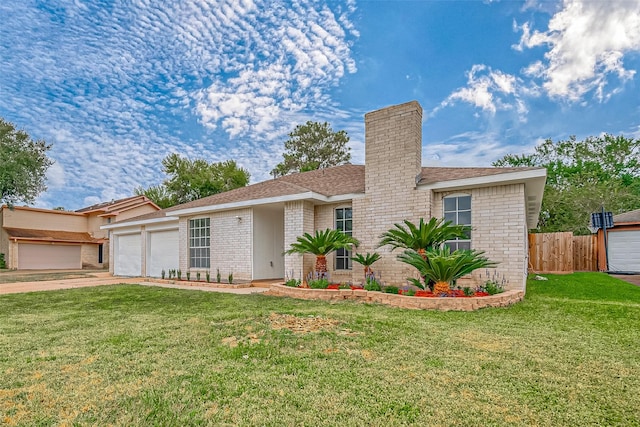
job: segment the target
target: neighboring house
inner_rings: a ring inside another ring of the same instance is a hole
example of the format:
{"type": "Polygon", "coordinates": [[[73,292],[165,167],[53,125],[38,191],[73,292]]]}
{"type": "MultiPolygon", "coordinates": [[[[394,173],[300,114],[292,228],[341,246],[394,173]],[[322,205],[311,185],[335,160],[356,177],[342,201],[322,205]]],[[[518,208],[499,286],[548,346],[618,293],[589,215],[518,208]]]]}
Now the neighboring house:
{"type": "MultiPolygon", "coordinates": [[[[160,276],[162,270],[177,269],[204,272],[209,271],[214,278],[218,269],[225,278],[231,271],[237,279],[252,280],[303,276],[313,269],[314,256],[282,255],[299,235],[319,229],[336,228],[351,234],[361,242],[357,252],[380,252],[383,258],[373,266],[386,283],[406,284],[406,277],[416,277],[415,269],[396,260],[397,251],[391,254],[389,247],[377,248],[380,235],[405,219],[417,222],[419,218],[444,217],[457,223],[472,225],[470,239],[450,242],[453,247],[482,249],[490,259],[500,263],[496,270],[508,280],[510,289],[524,289],[527,270],[527,230],[536,226],[547,172],[542,168],[468,168],[422,167],[422,108],[414,101],[365,114],[365,165],[346,165],[285,176],[201,199],[127,221],[105,226],[111,233],[111,271],[117,275],[160,276]]],[[[357,264],[354,269],[348,252],[341,251],[327,258],[332,281],[362,282],[363,273],[357,264]]]]}
{"type": "MultiPolygon", "coordinates": [[[[614,227],[607,229],[607,236],[609,267],[608,271],[617,272],[636,272],[640,273],[640,209],[612,216],[614,227]]],[[[607,271],[603,230],[601,228],[598,232],[598,250],[599,270],[603,271],[607,271]]]]}
{"type": "Polygon", "coordinates": [[[98,269],[108,267],[108,232],[99,228],[103,225],[157,211],[161,209],[144,196],[135,196],[92,206],[73,212],[13,206],[15,207],[0,206],[0,253],[4,253],[7,267],[13,269],[70,269],[93,268],[98,269]]]}

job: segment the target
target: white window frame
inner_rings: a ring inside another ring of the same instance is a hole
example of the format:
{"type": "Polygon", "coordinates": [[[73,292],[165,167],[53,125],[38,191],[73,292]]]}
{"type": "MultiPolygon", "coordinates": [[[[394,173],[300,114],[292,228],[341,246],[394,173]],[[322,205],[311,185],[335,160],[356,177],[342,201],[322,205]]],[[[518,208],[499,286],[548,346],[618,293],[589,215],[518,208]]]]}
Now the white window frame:
{"type": "Polygon", "coordinates": [[[189,264],[189,268],[210,268],[210,217],[202,217],[200,218],[189,219],[188,228],[189,264]]]}
{"type": "MultiPolygon", "coordinates": [[[[334,224],[336,229],[343,231],[346,235],[352,236],[353,226],[353,211],[352,206],[339,206],[334,209],[334,224]],[[342,211],[342,218],[338,219],[338,211],[342,211]],[[349,230],[345,230],[347,227],[347,221],[349,221],[351,226],[349,230]],[[350,213],[349,218],[346,218],[347,209],[350,213]]],[[[340,249],[335,252],[335,271],[345,271],[352,270],[352,262],[351,258],[352,254],[352,250],[340,249]]]]}
{"type": "MultiPolygon", "coordinates": [[[[443,196],[442,201],[443,215],[443,219],[452,221],[452,225],[463,225],[471,227],[472,217],[472,194],[462,193],[460,194],[454,194],[443,196]],[[460,209],[460,198],[468,198],[469,200],[468,208],[465,208],[464,204],[460,209]],[[447,209],[447,200],[455,199],[455,207],[452,209],[447,209]],[[460,218],[462,214],[466,214],[468,211],[468,223],[460,218]]],[[[467,239],[459,238],[447,241],[444,244],[450,247],[452,251],[459,249],[471,249],[471,231],[469,231],[467,239]]]]}

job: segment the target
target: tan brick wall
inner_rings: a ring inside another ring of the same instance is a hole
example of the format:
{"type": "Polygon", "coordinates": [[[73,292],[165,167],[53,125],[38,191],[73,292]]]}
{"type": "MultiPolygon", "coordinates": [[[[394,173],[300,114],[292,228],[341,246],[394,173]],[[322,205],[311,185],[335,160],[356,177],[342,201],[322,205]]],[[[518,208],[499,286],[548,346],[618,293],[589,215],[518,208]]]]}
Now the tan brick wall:
{"type": "MultiPolygon", "coordinates": [[[[447,196],[465,194],[470,194],[472,198],[471,206],[472,228],[471,244],[473,249],[486,251],[486,256],[491,260],[499,263],[497,267],[489,271],[492,276],[494,272],[508,281],[507,289],[524,290],[526,286],[526,277],[527,237],[524,184],[514,184],[473,189],[466,191],[435,193],[433,211],[435,216],[442,217],[443,213],[442,199],[447,196]]],[[[485,270],[474,272],[473,277],[475,284],[480,284],[486,279],[485,270]]]]}
{"type": "Polygon", "coordinates": [[[102,264],[98,263],[98,244],[83,244],[81,250],[82,268],[95,269],[99,269],[103,267],[102,264]]]}
{"type": "Polygon", "coordinates": [[[179,264],[178,269],[180,269],[183,273],[187,271],[189,267],[189,237],[188,228],[189,218],[185,217],[181,217],[179,220],[179,264]]]}
{"type": "MultiPolygon", "coordinates": [[[[383,281],[387,283],[404,284],[407,277],[414,276],[412,268],[396,260],[397,251],[392,254],[389,247],[377,248],[380,235],[405,219],[416,222],[420,217],[430,218],[430,192],[416,190],[416,176],[421,172],[422,130],[422,109],[416,101],[368,113],[365,117],[366,134],[365,157],[365,197],[353,200],[354,228],[354,237],[361,242],[358,252],[378,252],[383,256],[374,266],[374,271],[381,273],[383,281]]],[[[354,271],[353,277],[355,282],[362,282],[361,271],[354,271]]]]}
{"type": "Polygon", "coordinates": [[[222,280],[226,281],[229,273],[233,273],[234,279],[247,280],[252,280],[252,242],[253,230],[251,209],[241,209],[211,214],[211,265],[212,277],[216,276],[216,269],[220,270],[222,280]]]}
{"type": "MultiPolygon", "coordinates": [[[[305,201],[295,201],[291,202],[286,202],[284,208],[284,247],[285,251],[289,250],[291,243],[295,242],[297,237],[306,232],[313,233],[315,224],[314,215],[314,206],[311,202],[305,201]]],[[[292,273],[298,279],[301,275],[304,280],[308,272],[312,271],[315,263],[315,257],[309,254],[302,256],[295,253],[290,255],[285,255],[285,275],[291,276],[292,273]]]]}
{"type": "Polygon", "coordinates": [[[108,256],[108,265],[109,273],[113,275],[114,273],[114,252],[115,254],[114,245],[114,240],[115,240],[112,235],[113,231],[110,231],[108,245],[109,248],[107,256],[108,256]]]}
{"type": "Polygon", "coordinates": [[[8,234],[4,231],[3,226],[3,218],[5,209],[0,208],[0,253],[4,253],[4,257],[7,267],[10,265],[9,258],[9,245],[8,234]]]}

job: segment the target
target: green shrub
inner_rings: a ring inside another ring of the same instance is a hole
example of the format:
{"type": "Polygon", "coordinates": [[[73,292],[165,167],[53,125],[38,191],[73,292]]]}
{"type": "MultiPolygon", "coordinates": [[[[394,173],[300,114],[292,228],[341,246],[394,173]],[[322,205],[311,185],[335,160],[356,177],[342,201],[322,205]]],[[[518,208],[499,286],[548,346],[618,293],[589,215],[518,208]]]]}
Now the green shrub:
{"type": "Polygon", "coordinates": [[[486,282],[485,283],[482,288],[490,295],[493,295],[504,292],[504,287],[499,283],[490,280],[486,282]]]}
{"type": "Polygon", "coordinates": [[[396,286],[386,286],[381,290],[385,293],[394,294],[398,294],[399,292],[399,288],[396,286]]]}
{"type": "Polygon", "coordinates": [[[190,271],[187,271],[186,274],[187,281],[190,281],[190,277],[191,275],[190,271]]]}
{"type": "Polygon", "coordinates": [[[208,270],[206,273],[206,282],[209,283],[210,281],[210,274],[208,270]]]}
{"type": "Polygon", "coordinates": [[[216,275],[216,279],[217,283],[221,283],[221,276],[219,268],[218,267],[216,275]]]}
{"type": "Polygon", "coordinates": [[[302,282],[298,279],[290,278],[292,279],[288,279],[285,283],[286,286],[293,287],[298,287],[301,283],[302,282]]]}
{"type": "Polygon", "coordinates": [[[199,281],[200,281],[201,275],[200,271],[199,273],[198,271],[196,274],[196,280],[199,281]]]}
{"type": "Polygon", "coordinates": [[[327,288],[329,284],[329,280],[325,278],[321,278],[317,279],[308,281],[308,284],[309,288],[314,289],[325,289],[327,288]]]}
{"type": "Polygon", "coordinates": [[[472,296],[475,292],[474,290],[469,287],[465,287],[462,289],[465,296],[472,296]]]}
{"type": "Polygon", "coordinates": [[[0,269],[6,269],[6,264],[5,257],[4,253],[0,253],[0,269]]]}
{"type": "Polygon", "coordinates": [[[233,273],[229,273],[228,278],[228,282],[229,284],[233,284],[233,273]]]}
{"type": "Polygon", "coordinates": [[[307,276],[307,283],[309,288],[316,289],[326,289],[329,284],[329,275],[327,272],[323,272],[311,271],[307,276]]]}
{"type": "Polygon", "coordinates": [[[382,286],[380,282],[375,276],[375,275],[372,274],[367,276],[365,281],[364,288],[365,290],[370,291],[380,291],[382,290],[382,286]]]}

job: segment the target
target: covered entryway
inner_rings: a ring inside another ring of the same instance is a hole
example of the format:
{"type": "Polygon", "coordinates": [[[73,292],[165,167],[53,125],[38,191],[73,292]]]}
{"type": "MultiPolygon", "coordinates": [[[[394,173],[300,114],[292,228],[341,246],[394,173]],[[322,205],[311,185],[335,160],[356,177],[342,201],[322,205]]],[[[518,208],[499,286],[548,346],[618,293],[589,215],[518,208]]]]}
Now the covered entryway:
{"type": "Polygon", "coordinates": [[[177,229],[172,230],[154,231],[147,234],[147,270],[146,275],[152,277],[160,277],[163,269],[167,274],[170,269],[177,269],[179,265],[179,233],[177,229]]]}
{"type": "Polygon", "coordinates": [[[124,276],[141,276],[141,236],[140,232],[135,234],[115,235],[114,248],[114,274],[124,276]]]}
{"type": "Polygon", "coordinates": [[[285,278],[284,265],[284,211],[283,207],[278,205],[254,208],[253,213],[253,269],[252,280],[285,278]]]}
{"type": "Polygon", "coordinates": [[[608,233],[609,271],[640,272],[640,230],[615,231],[613,230],[608,233]]]}
{"type": "Polygon", "coordinates": [[[82,269],[81,245],[68,245],[55,243],[37,244],[18,243],[18,269],[82,269]]]}

